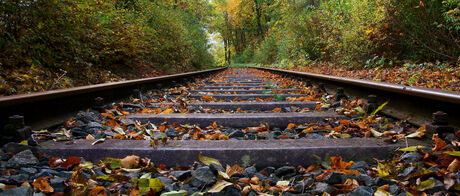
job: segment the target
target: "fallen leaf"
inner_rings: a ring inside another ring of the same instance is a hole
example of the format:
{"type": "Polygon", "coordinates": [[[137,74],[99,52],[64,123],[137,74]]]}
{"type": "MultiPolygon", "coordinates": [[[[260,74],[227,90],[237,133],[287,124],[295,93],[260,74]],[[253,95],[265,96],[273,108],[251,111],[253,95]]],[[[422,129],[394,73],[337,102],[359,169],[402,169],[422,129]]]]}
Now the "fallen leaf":
{"type": "Polygon", "coordinates": [[[276,108],[271,111],[273,112],[280,112],[281,110],[281,108],[276,108]]]}
{"type": "Polygon", "coordinates": [[[160,113],[169,114],[174,113],[174,110],[170,109],[167,109],[162,112],[160,113]]]}
{"type": "Polygon", "coordinates": [[[104,142],[105,140],[105,138],[100,138],[102,139],[99,139],[93,142],[92,145],[93,145],[104,142]]]}
{"type": "Polygon", "coordinates": [[[121,159],[121,164],[123,168],[129,169],[137,167],[139,163],[140,157],[135,155],[130,155],[132,156],[126,156],[125,158],[121,159]]]}
{"type": "Polygon", "coordinates": [[[293,123],[289,123],[287,127],[287,129],[293,129],[296,125],[293,123]]]}
{"type": "Polygon", "coordinates": [[[67,157],[65,161],[62,164],[61,162],[61,167],[63,167],[67,169],[68,170],[69,170],[78,165],[79,165],[82,159],[79,157],[69,156],[71,157],[67,157]]]}
{"type": "Polygon", "coordinates": [[[144,195],[150,192],[150,190],[152,190],[158,193],[159,192],[163,190],[166,185],[159,179],[157,178],[145,179],[141,179],[133,178],[132,180],[133,184],[139,187],[139,191],[140,195],[144,195]]]}
{"type": "Polygon", "coordinates": [[[86,140],[94,140],[95,139],[94,136],[93,136],[90,134],[89,134],[86,136],[86,140]]]}
{"type": "Polygon", "coordinates": [[[234,185],[232,183],[225,181],[221,180],[219,181],[210,188],[211,189],[206,192],[209,193],[218,193],[222,191],[222,190],[228,186],[234,185]]]}
{"type": "Polygon", "coordinates": [[[444,149],[447,145],[445,141],[438,137],[438,134],[434,134],[432,139],[434,144],[435,144],[435,145],[432,150],[434,152],[444,149]]]}
{"type": "Polygon", "coordinates": [[[50,193],[54,192],[54,188],[50,186],[49,181],[50,177],[48,176],[44,177],[40,177],[35,180],[32,184],[34,188],[44,193],[50,193]]]}
{"type": "Polygon", "coordinates": [[[454,159],[448,167],[447,170],[451,172],[457,172],[460,168],[460,162],[459,158],[455,158],[457,159],[454,159]]]}
{"type": "Polygon", "coordinates": [[[96,187],[90,190],[92,191],[89,192],[89,196],[107,196],[107,192],[106,194],[105,189],[103,186],[98,186],[96,187]]]}
{"type": "Polygon", "coordinates": [[[212,163],[214,163],[218,165],[222,166],[220,162],[217,160],[216,159],[204,156],[200,153],[198,157],[200,161],[204,164],[208,166],[212,163]]]}
{"type": "Polygon", "coordinates": [[[188,191],[184,190],[180,190],[178,191],[174,191],[163,193],[159,196],[186,196],[188,195],[188,191]]]}
{"type": "Polygon", "coordinates": [[[417,146],[412,146],[404,148],[398,149],[398,151],[411,152],[416,151],[418,149],[422,149],[427,147],[423,146],[420,146],[421,145],[417,146]]]}

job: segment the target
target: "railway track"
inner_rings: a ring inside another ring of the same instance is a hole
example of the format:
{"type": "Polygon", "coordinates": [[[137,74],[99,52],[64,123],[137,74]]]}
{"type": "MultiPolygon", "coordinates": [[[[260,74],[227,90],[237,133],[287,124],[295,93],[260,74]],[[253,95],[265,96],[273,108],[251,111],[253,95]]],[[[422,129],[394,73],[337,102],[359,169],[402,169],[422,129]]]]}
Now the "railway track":
{"type": "Polygon", "coordinates": [[[192,165],[200,154],[218,159],[223,164],[260,168],[318,164],[330,157],[341,157],[345,160],[368,161],[390,158],[396,149],[411,146],[431,146],[431,134],[437,133],[447,141],[455,140],[456,121],[448,121],[458,117],[458,113],[450,113],[459,107],[460,96],[454,93],[425,91],[415,88],[408,88],[398,91],[396,86],[376,88],[374,83],[362,84],[356,81],[340,83],[337,78],[322,78],[316,75],[262,68],[230,69],[220,68],[211,70],[176,75],[164,77],[35,94],[1,98],[0,105],[10,117],[6,127],[14,130],[4,130],[2,142],[27,139],[30,145],[38,144],[35,150],[53,157],[72,156],[81,157],[89,161],[97,161],[107,157],[121,158],[131,155],[150,158],[155,165],[163,164],[169,167],[180,165],[192,165]],[[410,104],[411,108],[423,103],[424,109],[410,110],[400,107],[397,111],[398,103],[410,104]],[[414,120],[407,120],[400,117],[415,112],[423,112],[420,118],[416,114],[414,120]],[[24,114],[26,123],[33,122],[32,136],[28,137],[31,128],[24,127],[24,118],[13,114],[24,114]],[[431,114],[437,111],[437,106],[450,114],[436,113],[433,120],[431,114]],[[390,98],[390,103],[383,110],[377,109],[390,98]],[[423,98],[415,103],[414,97],[423,98]],[[377,98],[367,94],[378,94],[377,98]],[[437,104],[429,105],[435,99],[437,104]],[[356,86],[363,86],[360,91],[356,86]]]}

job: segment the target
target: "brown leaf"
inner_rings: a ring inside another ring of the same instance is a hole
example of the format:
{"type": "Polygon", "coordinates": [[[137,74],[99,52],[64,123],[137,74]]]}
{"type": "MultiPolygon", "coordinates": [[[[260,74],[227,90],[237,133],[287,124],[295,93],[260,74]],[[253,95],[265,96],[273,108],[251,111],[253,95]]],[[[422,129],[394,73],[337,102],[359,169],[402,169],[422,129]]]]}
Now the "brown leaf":
{"type": "Polygon", "coordinates": [[[89,192],[89,196],[107,196],[107,193],[105,192],[105,188],[101,186],[98,186],[94,188],[89,192]]]}
{"type": "Polygon", "coordinates": [[[445,141],[438,137],[438,134],[434,134],[432,139],[434,144],[435,144],[435,145],[432,150],[434,152],[444,149],[447,146],[445,141]]]}
{"type": "Polygon", "coordinates": [[[460,168],[460,160],[457,158],[453,160],[449,165],[447,169],[448,171],[453,172],[457,172],[460,168]]]}
{"type": "Polygon", "coordinates": [[[69,156],[71,157],[67,157],[65,161],[61,164],[61,167],[63,167],[67,169],[68,170],[69,170],[76,166],[80,164],[81,160],[81,158],[79,157],[69,156]]]}
{"type": "Polygon", "coordinates": [[[44,177],[40,177],[35,180],[32,184],[34,188],[44,193],[50,193],[54,192],[54,191],[53,187],[50,186],[49,181],[50,177],[48,176],[44,177]]]}
{"type": "Polygon", "coordinates": [[[125,158],[121,159],[121,163],[123,167],[124,168],[129,169],[137,167],[139,163],[140,157],[135,155],[130,155],[132,156],[126,156],[125,158]]]}
{"type": "Polygon", "coordinates": [[[241,174],[244,170],[244,168],[240,167],[237,165],[235,165],[231,167],[228,165],[227,164],[226,171],[227,175],[230,177],[234,176],[232,175],[239,173],[237,174],[241,174]]]}

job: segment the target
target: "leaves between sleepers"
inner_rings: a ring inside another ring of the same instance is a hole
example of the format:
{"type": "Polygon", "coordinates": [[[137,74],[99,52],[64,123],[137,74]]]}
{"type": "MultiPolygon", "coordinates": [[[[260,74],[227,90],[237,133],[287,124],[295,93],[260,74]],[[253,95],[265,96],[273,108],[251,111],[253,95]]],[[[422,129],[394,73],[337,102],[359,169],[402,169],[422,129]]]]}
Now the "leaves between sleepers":
{"type": "Polygon", "coordinates": [[[44,193],[50,193],[54,192],[54,188],[50,186],[49,181],[50,177],[48,176],[44,177],[40,177],[35,180],[32,184],[34,188],[39,190],[40,191],[44,193]]]}

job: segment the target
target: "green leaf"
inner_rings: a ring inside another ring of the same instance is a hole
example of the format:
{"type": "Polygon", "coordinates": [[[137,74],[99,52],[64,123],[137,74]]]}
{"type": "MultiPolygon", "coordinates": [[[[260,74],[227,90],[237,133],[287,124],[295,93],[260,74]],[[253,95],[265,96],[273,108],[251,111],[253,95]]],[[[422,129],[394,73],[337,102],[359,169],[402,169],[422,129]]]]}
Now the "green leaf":
{"type": "Polygon", "coordinates": [[[385,106],[390,102],[388,101],[387,101],[381,105],[374,111],[370,114],[371,119],[376,113],[377,113],[381,110],[382,110],[384,106],[385,106]]]}
{"type": "Polygon", "coordinates": [[[219,181],[211,187],[211,189],[206,192],[209,193],[216,193],[221,192],[224,188],[228,186],[233,185],[232,183],[225,181],[221,180],[223,181],[219,181]]]}
{"type": "Polygon", "coordinates": [[[389,172],[387,170],[389,169],[385,168],[385,165],[379,162],[378,163],[378,169],[377,167],[378,171],[378,176],[383,177],[388,176],[389,174],[389,172]]]}
{"type": "Polygon", "coordinates": [[[198,157],[200,161],[204,164],[208,166],[212,163],[214,163],[218,165],[222,166],[220,162],[217,160],[216,159],[204,156],[200,153],[198,157]]]}
{"type": "Polygon", "coordinates": [[[113,169],[122,168],[121,160],[119,159],[113,158],[107,157],[109,158],[105,158],[103,161],[103,163],[107,164],[113,169]]]}
{"type": "Polygon", "coordinates": [[[138,185],[139,187],[140,194],[143,195],[147,194],[150,190],[151,189],[155,190],[156,192],[160,192],[166,186],[161,180],[157,178],[145,179],[141,179],[133,178],[132,181],[134,185],[138,185]]]}
{"type": "Polygon", "coordinates": [[[398,149],[399,151],[410,152],[416,151],[418,149],[422,149],[427,147],[423,146],[420,146],[421,145],[417,146],[412,146],[404,148],[398,149]]]}
{"type": "Polygon", "coordinates": [[[356,114],[361,115],[367,114],[366,113],[362,108],[358,106],[358,107],[353,108],[353,111],[357,112],[356,113],[356,114]]]}
{"type": "Polygon", "coordinates": [[[103,176],[100,176],[96,178],[97,180],[102,181],[106,181],[115,182],[116,180],[113,176],[107,175],[103,176]]]}
{"type": "Polygon", "coordinates": [[[178,191],[173,191],[165,193],[163,193],[159,196],[186,196],[188,195],[188,191],[184,190],[180,190],[178,191]]]}
{"type": "Polygon", "coordinates": [[[419,184],[421,185],[419,185],[415,188],[420,191],[425,191],[423,190],[429,189],[435,186],[436,182],[434,180],[430,179],[423,181],[419,184]]]}
{"type": "Polygon", "coordinates": [[[448,154],[454,156],[460,156],[460,151],[447,151],[443,153],[448,154]]]}
{"type": "Polygon", "coordinates": [[[0,184],[0,189],[2,189],[3,190],[5,186],[5,184],[1,183],[0,184]]]}

